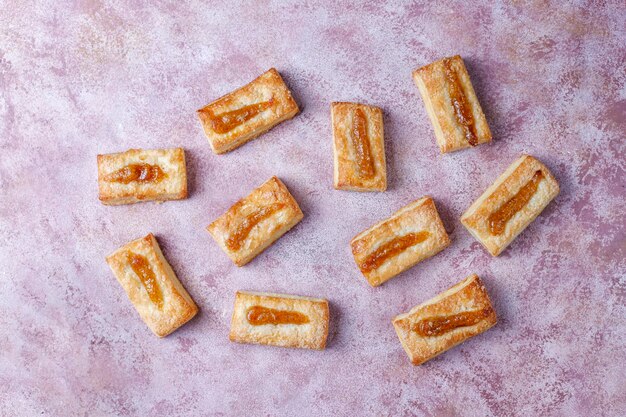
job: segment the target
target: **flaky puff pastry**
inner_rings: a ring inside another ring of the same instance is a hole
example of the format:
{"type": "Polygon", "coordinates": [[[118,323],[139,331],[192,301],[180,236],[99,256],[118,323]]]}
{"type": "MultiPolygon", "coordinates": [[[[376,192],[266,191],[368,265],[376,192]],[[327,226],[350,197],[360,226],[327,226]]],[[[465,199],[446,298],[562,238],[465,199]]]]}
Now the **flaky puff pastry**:
{"type": "Polygon", "coordinates": [[[207,230],[222,249],[237,266],[242,266],[250,261],[299,222],[303,218],[303,214],[297,203],[281,180],[274,176],[235,204],[225,213],[208,226],[207,230]]]}
{"type": "Polygon", "coordinates": [[[386,162],[384,144],[383,115],[381,108],[358,103],[334,102],[331,106],[331,114],[333,133],[334,172],[334,188],[341,190],[364,191],[385,191],[387,187],[386,162]]]}
{"type": "Polygon", "coordinates": [[[159,201],[183,199],[187,197],[187,181],[185,157],[183,148],[176,148],[172,149],[158,149],[154,150],[132,149],[119,153],[97,155],[99,196],[100,201],[106,205],[116,205],[155,200],[159,201]]]}
{"type": "Polygon", "coordinates": [[[413,308],[407,313],[396,316],[392,321],[394,327],[402,345],[413,365],[419,365],[442,353],[460,343],[491,328],[497,321],[497,317],[484,286],[479,277],[474,274],[428,301],[413,308]]]}
{"type": "Polygon", "coordinates": [[[288,88],[276,69],[271,68],[250,83],[218,99],[197,111],[205,133],[214,153],[219,154],[228,152],[259,136],[283,121],[292,118],[298,113],[299,109],[288,88]]]}
{"type": "Polygon", "coordinates": [[[351,242],[351,247],[355,262],[371,286],[378,286],[402,272],[412,267],[423,260],[435,255],[450,244],[450,240],[437,211],[434,201],[430,197],[426,196],[409,204],[395,213],[389,218],[380,222],[356,236],[351,242]]]}
{"type": "Polygon", "coordinates": [[[196,315],[198,308],[188,293],[182,285],[164,256],[155,238],[151,233],[144,237],[133,241],[120,248],[105,259],[142,319],[157,336],[164,337],[176,330],[196,315]]]}
{"type": "Polygon", "coordinates": [[[493,256],[497,256],[528,226],[559,193],[559,186],[556,180],[550,172],[540,161],[529,155],[522,155],[468,208],[461,218],[461,222],[467,229],[493,256]]]}
{"type": "Polygon", "coordinates": [[[485,117],[477,98],[462,58],[458,55],[451,57],[445,58],[413,71],[413,79],[421,94],[435,132],[436,139],[442,153],[451,152],[491,141],[491,133],[485,117]]]}
{"type": "Polygon", "coordinates": [[[314,298],[280,294],[238,291],[236,295],[229,337],[231,341],[241,343],[263,344],[283,347],[304,348],[321,350],[325,348],[329,326],[329,309],[327,300],[314,298]]]}

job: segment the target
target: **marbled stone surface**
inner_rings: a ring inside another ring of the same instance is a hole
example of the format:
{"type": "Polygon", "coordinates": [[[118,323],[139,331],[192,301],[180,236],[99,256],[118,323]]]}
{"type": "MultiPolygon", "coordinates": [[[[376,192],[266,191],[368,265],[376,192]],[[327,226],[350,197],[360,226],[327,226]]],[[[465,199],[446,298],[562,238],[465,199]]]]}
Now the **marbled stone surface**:
{"type": "Polygon", "coordinates": [[[287,415],[346,416],[625,415],[626,405],[626,247],[625,228],[626,8],[623,2],[532,2],[471,6],[448,1],[414,3],[333,1],[326,4],[286,1],[229,2],[17,1],[8,0],[0,8],[0,416],[236,416],[287,415]],[[458,222],[463,211],[520,153],[530,153],[545,162],[561,183],[561,194],[500,258],[492,258],[458,222]],[[496,327],[420,367],[411,366],[390,324],[391,317],[437,294],[474,271],[483,277],[501,320],[496,327]],[[453,242],[447,250],[376,289],[369,287],[354,265],[347,242],[357,233],[425,193],[434,197],[453,242]],[[177,274],[202,309],[198,317],[164,340],[153,336],[136,313],[103,258],[122,244],[153,231],[177,274]],[[234,293],[239,288],[325,297],[331,301],[332,327],[328,349],[321,352],[232,344],[227,337],[234,293]],[[281,72],[301,106],[302,114],[230,154],[213,156],[194,110],[247,82],[274,65],[281,72]],[[492,145],[440,156],[422,101],[409,75],[414,68],[455,53],[463,56],[495,138],[492,145]],[[203,228],[235,201],[274,174],[284,180],[305,212],[305,220],[245,268],[234,267],[203,228]],[[186,201],[105,207],[97,199],[96,154],[136,148],[176,147],[187,149],[190,195],[186,201]],[[373,194],[333,191],[329,102],[358,100],[384,108],[390,191],[373,194]]]}

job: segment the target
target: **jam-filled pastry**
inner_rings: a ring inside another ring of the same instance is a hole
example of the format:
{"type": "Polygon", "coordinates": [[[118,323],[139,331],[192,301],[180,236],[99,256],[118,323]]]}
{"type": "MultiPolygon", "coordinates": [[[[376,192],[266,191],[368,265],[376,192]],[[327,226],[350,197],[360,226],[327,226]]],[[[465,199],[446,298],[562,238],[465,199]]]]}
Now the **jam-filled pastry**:
{"type": "Polygon", "coordinates": [[[207,229],[217,243],[237,266],[242,266],[250,261],[298,223],[303,218],[303,214],[295,200],[281,180],[274,176],[235,204],[225,213],[209,225],[207,229]]]}
{"type": "Polygon", "coordinates": [[[436,139],[442,153],[451,152],[491,141],[492,136],[487,122],[477,98],[462,58],[458,55],[451,57],[445,58],[413,71],[413,79],[420,92],[435,132],[436,139]]]}
{"type": "Polygon", "coordinates": [[[219,154],[228,152],[255,138],[283,121],[294,117],[299,111],[298,107],[285,83],[276,69],[271,68],[250,83],[216,100],[197,111],[205,133],[214,153],[219,154]]]}
{"type": "Polygon", "coordinates": [[[356,236],[351,242],[351,248],[356,264],[369,283],[373,286],[378,286],[402,272],[412,267],[416,264],[440,252],[450,244],[450,240],[437,211],[434,201],[430,197],[426,196],[407,205],[395,213],[389,218],[380,222],[356,236]]]}
{"type": "Polygon", "coordinates": [[[559,193],[559,186],[556,180],[550,172],[540,161],[529,155],[522,155],[468,208],[461,218],[461,222],[476,239],[494,256],[498,256],[542,211],[559,193]]]}
{"type": "Polygon", "coordinates": [[[284,347],[316,349],[320,350],[325,349],[329,326],[329,309],[327,300],[289,295],[253,292],[238,291],[236,295],[229,337],[231,341],[241,343],[263,344],[284,347]]]}
{"type": "Polygon", "coordinates": [[[132,149],[125,152],[101,155],[97,155],[99,196],[100,201],[106,205],[118,205],[155,200],[159,201],[183,199],[187,197],[187,176],[184,150],[181,148],[152,150],[132,149]]]}
{"type": "Polygon", "coordinates": [[[176,330],[196,315],[198,308],[188,293],[182,285],[164,256],[155,238],[151,233],[144,237],[133,241],[120,248],[105,259],[142,319],[157,336],[164,337],[176,330]]]}
{"type": "Polygon", "coordinates": [[[381,108],[358,103],[334,102],[331,106],[331,115],[333,130],[334,173],[334,188],[341,190],[364,191],[385,191],[387,186],[385,151],[384,146],[383,117],[381,108]]]}
{"type": "Polygon", "coordinates": [[[497,321],[496,314],[483,284],[478,276],[474,274],[428,301],[413,308],[407,313],[396,316],[392,321],[394,327],[402,345],[413,365],[419,365],[427,361],[460,343],[491,328],[497,321]]]}

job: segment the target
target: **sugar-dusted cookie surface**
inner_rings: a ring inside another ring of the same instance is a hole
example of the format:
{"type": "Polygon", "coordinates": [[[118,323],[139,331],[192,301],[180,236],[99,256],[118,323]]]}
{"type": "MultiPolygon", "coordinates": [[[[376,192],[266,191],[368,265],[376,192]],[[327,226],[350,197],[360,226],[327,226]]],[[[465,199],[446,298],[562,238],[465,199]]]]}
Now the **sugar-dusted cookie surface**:
{"type": "Polygon", "coordinates": [[[373,286],[377,286],[426,259],[440,252],[450,244],[450,240],[437,211],[434,201],[428,196],[417,200],[400,209],[389,218],[380,222],[356,236],[351,242],[351,248],[356,264],[369,283],[373,286]]]}
{"type": "Polygon", "coordinates": [[[201,123],[214,153],[221,154],[232,150],[257,137],[283,121],[292,118],[298,113],[299,109],[288,88],[276,69],[272,68],[248,84],[216,100],[197,111],[201,123]]]}
{"type": "Polygon", "coordinates": [[[303,214],[295,200],[281,180],[276,177],[273,177],[267,181],[235,204],[225,213],[209,225],[207,229],[217,243],[236,265],[243,266],[264,250],[294,226],[303,218],[303,214]]]}
{"type": "Polygon", "coordinates": [[[461,218],[461,222],[467,229],[493,256],[497,256],[528,226],[559,193],[559,187],[558,183],[547,167],[535,158],[529,155],[522,155],[468,208],[461,218]]]}
{"type": "Polygon", "coordinates": [[[183,199],[187,197],[187,176],[184,150],[181,148],[159,149],[154,150],[132,149],[119,153],[97,155],[99,198],[103,204],[110,205],[130,204],[138,202],[155,200],[159,201],[183,199]]]}
{"type": "Polygon", "coordinates": [[[155,238],[151,233],[144,237],[133,241],[123,246],[107,257],[106,260],[118,281],[125,291],[142,319],[155,334],[160,337],[166,336],[184,324],[196,315],[198,308],[179,280],[164,256],[155,238]]]}
{"type": "Polygon", "coordinates": [[[394,327],[403,347],[414,365],[419,365],[442,353],[460,343],[491,328],[497,321],[496,314],[482,281],[475,273],[435,297],[413,308],[407,313],[396,316],[392,321],[394,327]]]}
{"type": "Polygon", "coordinates": [[[285,347],[304,348],[321,350],[325,348],[329,326],[329,309],[327,300],[315,298],[278,294],[238,291],[235,300],[229,337],[231,341],[242,343],[264,344],[285,347]]]}
{"type": "Polygon", "coordinates": [[[387,187],[387,179],[384,140],[383,117],[382,110],[377,107],[358,103],[334,102],[331,106],[331,117],[333,133],[334,173],[334,188],[341,190],[366,191],[385,191],[387,187]]]}
{"type": "Polygon", "coordinates": [[[463,60],[460,56],[444,58],[413,71],[413,79],[421,94],[435,133],[436,139],[442,153],[450,152],[474,146],[491,141],[492,136],[484,114],[476,96],[463,60]]]}

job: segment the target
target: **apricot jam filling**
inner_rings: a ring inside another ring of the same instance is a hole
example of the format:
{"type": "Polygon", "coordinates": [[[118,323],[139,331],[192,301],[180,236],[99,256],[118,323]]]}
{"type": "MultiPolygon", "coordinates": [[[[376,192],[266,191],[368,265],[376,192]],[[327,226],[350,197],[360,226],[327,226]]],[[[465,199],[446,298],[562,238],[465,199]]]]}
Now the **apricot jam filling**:
{"type": "Polygon", "coordinates": [[[398,237],[382,245],[366,258],[360,265],[360,269],[365,272],[369,272],[376,269],[388,260],[400,254],[408,248],[424,241],[429,237],[430,233],[425,231],[414,233],[409,233],[403,236],[398,237]]]}
{"type": "Polygon", "coordinates": [[[132,269],[139,278],[147,292],[151,301],[160,309],[163,307],[163,296],[156,279],[156,276],[150,265],[148,260],[143,256],[128,250],[127,255],[128,261],[132,269]]]}
{"type": "Polygon", "coordinates": [[[271,324],[275,325],[282,324],[294,324],[299,325],[309,323],[309,318],[305,315],[299,312],[274,309],[261,306],[252,306],[247,311],[247,320],[252,325],[262,325],[271,324]]]}
{"type": "Polygon", "coordinates": [[[357,167],[361,177],[370,179],[375,176],[375,169],[371,151],[370,141],[367,128],[368,127],[366,115],[362,109],[358,108],[354,111],[352,122],[352,126],[350,131],[352,144],[355,154],[357,167]]]}
{"type": "Polygon", "coordinates": [[[458,123],[463,129],[465,138],[471,146],[476,146],[478,143],[478,139],[472,111],[457,74],[452,66],[452,62],[450,58],[446,58],[443,60],[444,68],[444,73],[447,81],[450,98],[454,111],[455,117],[458,123]]]}
{"type": "Polygon", "coordinates": [[[244,123],[273,106],[274,102],[273,97],[270,100],[248,105],[235,110],[225,112],[217,115],[211,110],[203,110],[208,114],[212,129],[219,134],[224,134],[229,132],[244,123]]]}
{"type": "Polygon", "coordinates": [[[503,233],[509,220],[526,205],[537,191],[539,183],[543,178],[543,174],[541,170],[537,170],[531,179],[510,199],[497,210],[488,217],[488,224],[490,233],[495,236],[503,233]]]}
{"type": "Polygon", "coordinates": [[[268,218],[275,213],[285,207],[285,203],[275,203],[260,208],[248,216],[238,225],[230,236],[226,239],[225,243],[228,249],[232,251],[236,251],[240,249],[251,231],[257,224],[263,220],[268,218]]]}
{"type": "Polygon", "coordinates": [[[165,172],[157,165],[154,165],[146,163],[139,163],[135,164],[129,164],[111,173],[107,174],[104,178],[105,181],[127,184],[132,182],[147,183],[157,183],[163,180],[166,176],[165,172]]]}
{"type": "Polygon", "coordinates": [[[469,311],[451,315],[425,318],[413,324],[411,329],[419,335],[421,336],[428,337],[440,336],[457,328],[471,326],[475,325],[486,318],[494,312],[490,306],[479,310],[469,311]]]}

